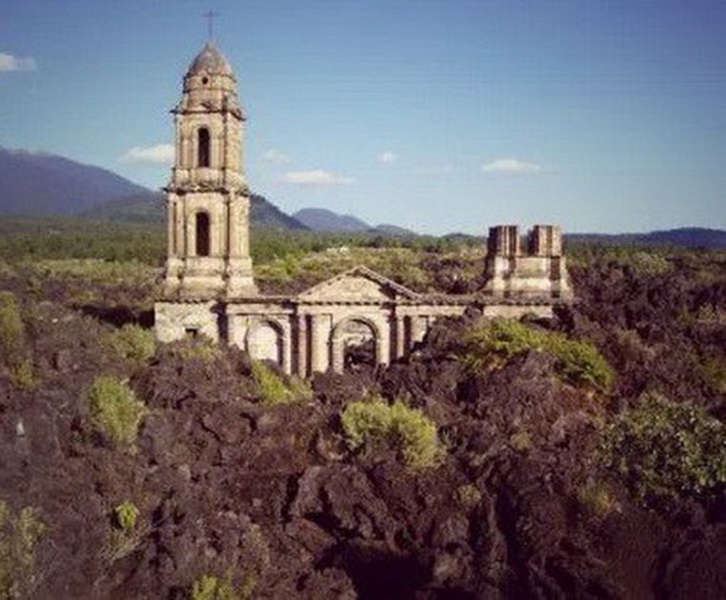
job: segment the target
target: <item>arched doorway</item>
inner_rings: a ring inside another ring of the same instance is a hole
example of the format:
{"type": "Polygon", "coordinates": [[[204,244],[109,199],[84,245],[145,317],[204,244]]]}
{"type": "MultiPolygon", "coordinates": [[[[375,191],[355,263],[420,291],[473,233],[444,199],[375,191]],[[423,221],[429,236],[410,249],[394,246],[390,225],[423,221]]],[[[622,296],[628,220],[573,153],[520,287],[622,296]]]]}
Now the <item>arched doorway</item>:
{"type": "Polygon", "coordinates": [[[203,211],[196,213],[195,218],[196,248],[195,248],[197,256],[210,256],[210,221],[209,214],[203,211]]]}
{"type": "Polygon", "coordinates": [[[249,330],[247,336],[247,350],[251,358],[257,360],[270,360],[281,366],[283,362],[283,337],[282,332],[278,325],[270,321],[265,320],[255,323],[249,330]]]}
{"type": "Polygon", "coordinates": [[[339,373],[345,371],[356,372],[375,368],[379,358],[379,335],[376,327],[369,319],[354,317],[339,323],[334,329],[332,339],[332,369],[339,373]]]}
{"type": "Polygon", "coordinates": [[[211,162],[210,147],[210,137],[209,130],[205,127],[203,127],[198,129],[197,152],[197,167],[210,167],[211,162]]]}

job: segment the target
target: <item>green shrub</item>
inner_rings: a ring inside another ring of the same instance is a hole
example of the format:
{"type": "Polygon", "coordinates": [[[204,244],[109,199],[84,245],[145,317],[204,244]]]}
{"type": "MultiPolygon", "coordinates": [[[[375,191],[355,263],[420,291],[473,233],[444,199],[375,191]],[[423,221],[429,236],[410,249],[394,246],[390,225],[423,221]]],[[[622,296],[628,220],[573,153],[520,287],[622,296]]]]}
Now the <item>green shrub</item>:
{"type": "Polygon", "coordinates": [[[531,350],[550,353],[556,357],[556,372],[563,379],[574,384],[584,384],[604,392],[610,391],[614,383],[614,371],[594,346],[588,343],[569,339],[561,333],[535,330],[517,321],[508,319],[494,319],[484,322],[465,335],[462,360],[467,369],[474,372],[499,368],[511,358],[531,350]]]}
{"type": "Polygon", "coordinates": [[[590,481],[580,487],[577,491],[577,497],[582,506],[599,519],[604,519],[618,508],[618,503],[607,486],[603,483],[590,481]]]}
{"type": "Polygon", "coordinates": [[[99,376],[95,380],[87,395],[92,418],[95,425],[117,444],[131,445],[135,442],[139,426],[147,411],[145,405],[137,399],[134,393],[127,384],[111,376],[99,376]]]}
{"type": "Polygon", "coordinates": [[[472,508],[479,504],[482,498],[482,494],[476,486],[471,484],[465,484],[457,488],[455,495],[456,501],[466,508],[472,508]]]}
{"type": "Polygon", "coordinates": [[[661,397],[646,396],[639,407],[623,411],[605,431],[602,450],[605,464],[617,470],[638,498],[645,501],[660,498],[671,498],[681,496],[698,496],[722,486],[726,481],[726,426],[719,420],[709,415],[704,409],[687,402],[673,402],[661,397]]]}
{"type": "Polygon", "coordinates": [[[10,364],[14,357],[23,352],[25,331],[20,311],[20,306],[14,294],[8,291],[0,291],[0,354],[4,364],[10,364]]]}
{"type": "Polygon", "coordinates": [[[341,416],[344,431],[353,447],[361,446],[366,440],[386,437],[397,445],[405,463],[415,469],[427,468],[437,465],[443,456],[444,450],[438,438],[436,425],[420,410],[407,407],[403,402],[397,401],[390,405],[377,396],[371,400],[354,402],[347,405],[341,416]]]}
{"type": "Polygon", "coordinates": [[[212,575],[204,575],[192,585],[191,600],[247,600],[251,598],[255,583],[254,578],[247,578],[240,589],[236,589],[228,576],[224,581],[212,575]]]}
{"type": "Polygon", "coordinates": [[[127,324],[106,336],[106,344],[121,357],[140,363],[144,363],[154,356],[156,349],[156,339],[153,331],[146,329],[134,324],[127,324]]]}
{"type": "Polygon", "coordinates": [[[297,377],[290,377],[288,383],[271,368],[262,361],[253,360],[251,365],[253,377],[258,387],[262,403],[266,405],[270,405],[286,404],[303,401],[308,401],[312,399],[312,390],[307,382],[297,377]]]}
{"type": "Polygon", "coordinates": [[[117,523],[122,531],[129,532],[135,528],[140,512],[139,510],[133,502],[129,500],[125,500],[114,509],[114,515],[117,523]]]}
{"type": "Polygon", "coordinates": [[[6,502],[0,500],[0,598],[9,599],[29,597],[34,568],[36,547],[45,529],[34,508],[26,507],[17,512],[13,511],[6,502]]]}
{"type": "Polygon", "coordinates": [[[170,344],[171,353],[186,362],[191,361],[199,361],[207,363],[211,363],[219,359],[221,352],[217,343],[213,340],[206,336],[189,337],[170,344]]]}
{"type": "Polygon", "coordinates": [[[33,389],[37,384],[35,373],[32,362],[28,358],[24,358],[19,362],[10,367],[10,379],[16,387],[23,389],[33,389]]]}
{"type": "Polygon", "coordinates": [[[528,431],[519,431],[512,434],[509,439],[510,446],[517,452],[524,453],[532,449],[533,443],[531,436],[528,431]]]}

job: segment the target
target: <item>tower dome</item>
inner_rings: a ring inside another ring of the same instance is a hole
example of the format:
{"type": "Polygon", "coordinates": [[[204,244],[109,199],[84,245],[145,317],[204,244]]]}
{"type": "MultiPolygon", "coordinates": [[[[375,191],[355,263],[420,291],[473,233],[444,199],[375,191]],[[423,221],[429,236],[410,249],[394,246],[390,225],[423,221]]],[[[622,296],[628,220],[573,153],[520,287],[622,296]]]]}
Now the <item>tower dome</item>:
{"type": "Polygon", "coordinates": [[[233,76],[232,68],[227,60],[215,46],[207,43],[201,51],[192,62],[188,71],[188,75],[195,75],[204,72],[211,75],[224,75],[233,76]]]}

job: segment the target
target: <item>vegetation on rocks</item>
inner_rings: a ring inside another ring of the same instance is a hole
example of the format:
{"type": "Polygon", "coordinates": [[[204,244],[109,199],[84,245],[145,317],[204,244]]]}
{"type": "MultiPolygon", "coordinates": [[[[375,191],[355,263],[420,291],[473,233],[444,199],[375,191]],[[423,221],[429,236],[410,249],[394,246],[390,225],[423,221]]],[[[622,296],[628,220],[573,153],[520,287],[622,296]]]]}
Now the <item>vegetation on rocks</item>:
{"type": "Polygon", "coordinates": [[[87,398],[93,423],[115,443],[120,445],[131,446],[135,442],[140,424],[147,411],[144,403],[137,399],[135,394],[126,383],[111,376],[99,376],[95,380],[87,394],[87,398]]]}
{"type": "MultiPolygon", "coordinates": [[[[10,509],[0,529],[0,556],[23,556],[31,546],[33,561],[0,562],[1,597],[22,598],[174,598],[205,597],[406,599],[410,598],[723,597],[724,485],[716,467],[726,406],[722,390],[726,301],[726,253],[663,249],[651,253],[661,258],[632,257],[639,249],[588,248],[579,254],[567,250],[578,303],[560,308],[551,323],[513,326],[537,332],[493,338],[500,350],[475,348],[481,362],[475,377],[466,366],[467,335],[481,325],[475,307],[460,319],[438,319],[411,354],[378,369],[314,375],[308,401],[284,403],[268,410],[246,353],[200,339],[160,345],[151,361],[122,359],[105,337],[127,323],[148,325],[158,263],[154,258],[134,275],[133,266],[65,261],[69,247],[44,234],[46,258],[64,262],[0,256],[0,288],[13,293],[23,326],[23,344],[37,377],[33,393],[18,389],[4,367],[0,382],[0,490],[10,509]],[[89,390],[102,373],[138,396],[129,421],[134,451],[125,443],[110,444],[91,408],[89,390]],[[550,350],[552,331],[563,341],[588,341],[617,373],[607,402],[583,403],[581,398],[606,380],[597,377],[597,361],[550,350]],[[672,417],[636,416],[651,403],[637,400],[648,389],[666,394],[688,416],[672,417]],[[24,521],[46,526],[31,544],[16,543],[23,507],[32,507],[24,521]],[[639,492],[651,471],[653,492],[639,492]],[[135,413],[144,411],[141,400],[149,409],[140,428],[135,413]],[[412,464],[431,462],[438,468],[413,468],[412,464]],[[558,376],[586,390],[560,385],[558,376]]],[[[354,260],[427,290],[475,290],[483,250],[451,245],[391,248],[330,242],[307,237],[296,250],[292,237],[266,249],[265,263],[280,269],[260,284],[289,291],[339,270],[354,260]]],[[[0,252],[15,243],[0,235],[0,252]]],[[[286,388],[294,382],[272,368],[286,388]]]]}
{"type": "Polygon", "coordinates": [[[36,547],[45,527],[38,517],[36,509],[27,506],[17,511],[13,510],[5,500],[0,500],[0,597],[4,600],[11,600],[30,597],[33,587],[36,547]]]}
{"type": "Polygon", "coordinates": [[[237,589],[229,578],[224,579],[220,579],[216,576],[207,574],[203,576],[193,584],[191,592],[191,600],[248,600],[251,596],[254,586],[248,583],[244,584],[241,589],[237,589]]]}
{"type": "Polygon", "coordinates": [[[257,385],[262,404],[269,406],[307,401],[311,401],[313,393],[311,388],[306,381],[295,376],[286,377],[277,373],[263,361],[253,360],[251,364],[252,375],[257,385]]]}
{"type": "Polygon", "coordinates": [[[220,352],[219,345],[205,335],[193,337],[188,337],[169,344],[169,348],[172,354],[178,357],[184,361],[199,361],[203,363],[212,363],[220,357],[220,352]]]}
{"type": "Polygon", "coordinates": [[[554,355],[557,360],[555,368],[559,376],[570,383],[590,386],[602,392],[610,391],[614,382],[614,372],[607,362],[592,344],[585,342],[571,339],[559,332],[543,331],[533,329],[518,321],[500,318],[484,321],[464,337],[463,363],[470,372],[477,372],[497,369],[514,357],[529,351],[545,352],[554,355]]]}
{"type": "Polygon", "coordinates": [[[603,454],[606,464],[622,475],[638,498],[646,501],[660,498],[699,495],[721,488],[726,484],[726,427],[722,421],[713,417],[704,409],[687,402],[674,402],[661,397],[645,396],[637,407],[621,412],[605,431],[603,454]]]}
{"type": "Polygon", "coordinates": [[[121,530],[127,532],[131,531],[135,528],[140,512],[139,510],[133,502],[129,500],[126,500],[114,508],[114,516],[117,523],[121,530]]]}
{"type": "Polygon", "coordinates": [[[15,294],[9,291],[0,291],[0,371],[5,371],[9,378],[18,388],[29,389],[35,386],[36,380],[30,353],[27,347],[25,326],[22,317],[19,303],[15,294]]]}
{"type": "Polygon", "coordinates": [[[358,401],[348,404],[342,414],[341,419],[344,431],[352,447],[360,447],[366,440],[385,438],[391,441],[399,450],[403,459],[408,466],[417,469],[429,468],[437,465],[444,455],[444,449],[438,438],[437,425],[419,409],[410,408],[399,400],[389,405],[380,396],[370,400],[358,401]]]}
{"type": "Polygon", "coordinates": [[[156,349],[156,339],[153,330],[143,328],[135,324],[127,324],[109,334],[106,339],[106,342],[113,351],[117,353],[120,357],[127,359],[139,364],[143,364],[149,360],[154,356],[156,349]]]}

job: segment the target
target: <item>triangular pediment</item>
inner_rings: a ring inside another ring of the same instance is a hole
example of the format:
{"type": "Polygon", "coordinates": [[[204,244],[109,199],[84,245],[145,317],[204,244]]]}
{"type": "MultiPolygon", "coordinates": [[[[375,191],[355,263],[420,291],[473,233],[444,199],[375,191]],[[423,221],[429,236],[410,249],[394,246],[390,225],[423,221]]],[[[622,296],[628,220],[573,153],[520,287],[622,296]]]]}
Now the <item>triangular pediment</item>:
{"type": "Polygon", "coordinates": [[[343,301],[380,302],[403,299],[413,299],[418,298],[418,294],[399,284],[363,266],[359,266],[316,285],[301,293],[298,297],[304,300],[343,301]]]}

